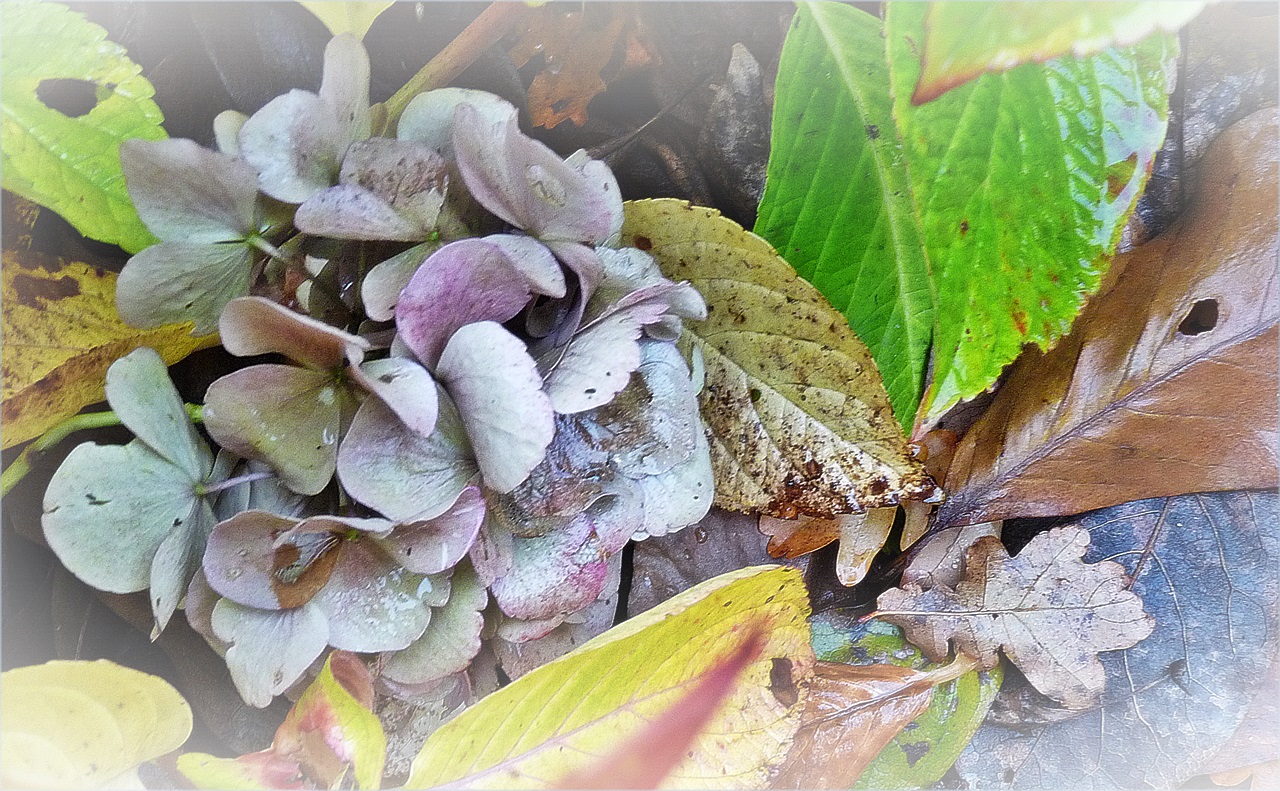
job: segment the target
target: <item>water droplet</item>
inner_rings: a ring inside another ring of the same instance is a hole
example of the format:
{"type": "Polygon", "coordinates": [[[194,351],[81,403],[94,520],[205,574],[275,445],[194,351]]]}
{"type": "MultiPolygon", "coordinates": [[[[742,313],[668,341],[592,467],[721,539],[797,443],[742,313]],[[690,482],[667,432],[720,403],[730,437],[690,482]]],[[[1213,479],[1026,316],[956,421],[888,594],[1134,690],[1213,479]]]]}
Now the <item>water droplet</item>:
{"type": "Polygon", "coordinates": [[[230,568],[226,573],[226,577],[232,580],[236,579],[241,576],[243,572],[240,568],[230,568]]]}
{"type": "Polygon", "coordinates": [[[322,441],[324,445],[333,445],[336,441],[336,437],[330,428],[327,427],[322,430],[322,441]]]}
{"type": "Polygon", "coordinates": [[[708,540],[708,535],[704,528],[698,526],[694,531],[694,537],[696,542],[700,544],[704,543],[708,540]]]}

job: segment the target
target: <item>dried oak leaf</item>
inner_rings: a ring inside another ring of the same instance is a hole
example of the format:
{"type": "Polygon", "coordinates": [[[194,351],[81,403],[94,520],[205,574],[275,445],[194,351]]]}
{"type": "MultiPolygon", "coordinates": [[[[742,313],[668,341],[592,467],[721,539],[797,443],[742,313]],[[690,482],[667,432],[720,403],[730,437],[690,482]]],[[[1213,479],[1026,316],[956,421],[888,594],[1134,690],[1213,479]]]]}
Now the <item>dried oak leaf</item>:
{"type": "Polygon", "coordinates": [[[606,89],[608,83],[625,74],[653,63],[657,56],[645,39],[634,10],[619,5],[583,6],[580,10],[566,11],[562,5],[551,3],[539,7],[520,38],[508,53],[515,66],[520,68],[537,54],[543,55],[543,66],[534,77],[528,89],[528,104],[534,126],[553,128],[567,119],[582,127],[587,121],[587,107],[591,100],[606,89]]]}
{"type": "Polygon", "coordinates": [[[705,361],[705,385],[698,399],[707,429],[716,481],[716,505],[730,510],[755,511],[788,519],[801,515],[827,517],[934,497],[938,488],[909,450],[890,407],[881,377],[865,345],[853,334],[846,320],[765,241],[713,210],[670,198],[625,203],[622,243],[649,252],[668,279],[690,281],[706,299],[708,319],[687,322],[680,347],[705,361]]]}
{"type": "Polygon", "coordinates": [[[1197,201],[1170,232],[1116,259],[1111,268],[1123,267],[1115,286],[1084,309],[1071,333],[1049,353],[1031,352],[1017,363],[990,407],[959,444],[946,477],[950,496],[937,515],[940,525],[968,524],[1020,516],[1068,515],[1143,498],[1200,492],[1277,486],[1277,370],[1277,317],[1280,313],[1280,279],[1277,275],[1277,109],[1256,112],[1221,135],[1201,162],[1203,181],[1197,201]]]}
{"type": "Polygon", "coordinates": [[[936,662],[946,657],[952,640],[959,650],[979,659],[985,669],[996,666],[1000,648],[1040,692],[1075,710],[1097,705],[1106,680],[1097,652],[1131,647],[1152,633],[1155,622],[1142,608],[1142,602],[1128,587],[1130,582],[1121,565],[1110,560],[1086,565],[1081,559],[1089,542],[1088,530],[1065,527],[1039,534],[1013,559],[998,539],[988,536],[978,539],[965,555],[965,577],[952,589],[940,584],[926,591],[913,583],[887,591],[878,598],[878,615],[904,629],[908,638],[936,662]]]}

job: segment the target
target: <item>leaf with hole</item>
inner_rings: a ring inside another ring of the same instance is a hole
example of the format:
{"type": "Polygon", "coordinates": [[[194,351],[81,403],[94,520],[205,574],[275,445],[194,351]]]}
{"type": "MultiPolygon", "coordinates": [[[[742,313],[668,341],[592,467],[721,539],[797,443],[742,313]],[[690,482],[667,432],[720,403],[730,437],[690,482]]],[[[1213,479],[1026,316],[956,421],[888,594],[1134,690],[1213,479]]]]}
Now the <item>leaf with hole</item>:
{"type": "Polygon", "coordinates": [[[681,788],[720,787],[729,779],[735,787],[761,787],[795,732],[813,666],[806,622],[808,597],[798,572],[774,567],[753,567],[723,575],[689,590],[654,609],[606,632],[573,652],[531,672],[461,714],[431,735],[415,761],[406,788],[424,788],[447,784],[469,787],[547,787],[643,729],[647,721],[676,702],[721,655],[737,647],[753,622],[766,633],[762,657],[747,667],[739,684],[666,781],[681,788]],[[771,673],[780,663],[798,694],[785,704],[771,690],[771,673]]]}
{"type": "Polygon", "coordinates": [[[941,524],[959,524],[1011,517],[1065,515],[1151,496],[1277,486],[1277,403],[1261,395],[1278,389],[1276,347],[1280,284],[1275,267],[1279,235],[1275,215],[1278,145],[1276,111],[1267,109],[1224,132],[1202,161],[1203,184],[1196,200],[1176,226],[1160,237],[1117,258],[1118,282],[1084,311],[1072,332],[1049,354],[1032,353],[1017,364],[999,395],[958,446],[947,477],[951,496],[938,513],[941,524]]]}
{"type": "Polygon", "coordinates": [[[0,91],[4,112],[0,132],[4,188],[58,211],[85,236],[136,252],[156,240],[143,224],[128,197],[117,151],[121,142],[130,138],[159,139],[166,136],[161,124],[163,116],[151,97],[155,90],[120,46],[106,40],[106,31],[58,3],[8,3],[0,7],[3,35],[0,41],[0,91]],[[90,99],[83,107],[50,107],[44,100],[60,105],[47,94],[62,86],[82,87],[90,99]]]}
{"type": "Polygon", "coordinates": [[[685,349],[696,349],[705,361],[705,385],[699,399],[711,446],[718,506],[739,510],[755,510],[788,518],[802,514],[828,517],[935,495],[934,484],[908,450],[871,357],[840,315],[764,241],[716,212],[671,199],[628,202],[622,243],[650,252],[668,279],[689,281],[706,299],[708,319],[689,323],[681,342],[685,349]]]}

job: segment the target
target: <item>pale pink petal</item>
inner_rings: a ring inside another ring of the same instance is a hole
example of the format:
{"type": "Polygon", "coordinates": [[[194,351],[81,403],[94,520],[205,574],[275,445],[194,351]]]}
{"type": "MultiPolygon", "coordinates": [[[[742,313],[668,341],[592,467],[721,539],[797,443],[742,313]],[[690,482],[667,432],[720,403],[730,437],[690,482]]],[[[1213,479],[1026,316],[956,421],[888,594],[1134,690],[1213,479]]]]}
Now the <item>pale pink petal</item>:
{"type": "Polygon", "coordinates": [[[331,371],[341,368],[347,360],[357,364],[370,343],[362,338],[342,331],[316,319],[293,312],[284,306],[262,297],[251,296],[234,299],[224,308],[219,324],[222,342],[227,351],[238,356],[249,356],[270,353],[282,354],[301,364],[317,370],[331,371]]]}
{"type": "Polygon", "coordinates": [[[467,487],[446,513],[432,519],[398,525],[388,536],[377,540],[381,548],[408,570],[423,574],[435,574],[454,567],[467,553],[475,541],[485,514],[485,504],[478,487],[467,487]]]}
{"type": "Polygon", "coordinates": [[[521,341],[497,323],[485,321],[464,326],[453,335],[441,355],[437,372],[456,404],[486,485],[500,493],[510,491],[522,482],[543,458],[555,432],[554,414],[534,362],[521,341]]]}
{"type": "Polygon", "coordinates": [[[438,397],[436,384],[429,373],[419,364],[409,359],[392,357],[381,360],[367,362],[349,369],[352,379],[380,399],[411,429],[424,436],[429,435],[435,428],[438,412],[438,397]]]}

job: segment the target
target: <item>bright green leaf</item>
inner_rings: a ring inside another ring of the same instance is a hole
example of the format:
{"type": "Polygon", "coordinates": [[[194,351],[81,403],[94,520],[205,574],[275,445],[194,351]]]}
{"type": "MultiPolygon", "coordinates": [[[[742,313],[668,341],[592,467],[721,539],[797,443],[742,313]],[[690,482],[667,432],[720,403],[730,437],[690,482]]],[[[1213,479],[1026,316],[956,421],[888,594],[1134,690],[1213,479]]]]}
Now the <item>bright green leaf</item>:
{"type": "Polygon", "coordinates": [[[151,98],[155,90],[120,46],[105,40],[105,31],[59,4],[47,2],[7,2],[0,6],[0,91],[3,119],[0,123],[0,159],[4,188],[58,211],[84,235],[135,252],[157,241],[141,222],[128,197],[118,154],[120,142],[130,138],[160,139],[167,136],[160,125],[164,117],[151,98]],[[71,84],[66,81],[89,82],[96,92],[97,103],[82,115],[71,117],[44,104],[37,94],[71,84]]]}
{"type": "Polygon", "coordinates": [[[300,4],[321,20],[334,36],[350,33],[362,40],[378,16],[394,4],[393,0],[385,0],[378,2],[367,2],[355,1],[349,2],[300,0],[300,4]]]}
{"type": "MultiPolygon", "coordinates": [[[[1000,687],[1003,671],[998,667],[990,672],[972,670],[953,682],[935,687],[928,709],[889,743],[859,776],[854,788],[903,789],[927,787],[938,781],[957,759],[985,717],[1000,687]]],[[[927,660],[917,649],[905,640],[900,629],[886,623],[874,621],[849,628],[822,621],[813,623],[815,648],[820,659],[855,664],[892,664],[924,671],[932,670],[940,666],[927,660]]]]}
{"type": "Polygon", "coordinates": [[[280,730],[286,733],[292,723],[297,729],[299,741],[309,750],[316,749],[307,743],[307,733],[314,733],[340,761],[352,764],[358,788],[375,789],[380,786],[386,753],[386,737],[378,717],[354,697],[335,677],[332,670],[333,658],[331,653],[318,677],[301,696],[280,730]]]}
{"type": "Polygon", "coordinates": [[[182,696],[163,679],[104,660],[92,661],[58,661],[6,671],[0,678],[0,765],[5,788],[94,788],[103,786],[147,761],[179,748],[192,729],[192,714],[182,696]]]}
{"type": "Polygon", "coordinates": [[[1176,0],[1131,2],[931,2],[926,18],[921,71],[912,99],[916,104],[927,102],[987,71],[1004,71],[1024,63],[1042,62],[1067,54],[1082,57],[1096,54],[1110,47],[1131,45],[1156,31],[1173,32],[1193,18],[1205,7],[1205,2],[1176,0]]]}
{"type": "Polygon", "coordinates": [[[766,642],[761,657],[746,669],[733,693],[666,782],[681,788],[739,788],[763,786],[770,766],[781,760],[798,724],[813,663],[807,624],[808,596],[798,571],[775,567],[751,567],[711,579],[614,628],[567,655],[533,671],[485,699],[435,732],[414,761],[407,788],[424,788],[447,784],[462,787],[547,787],[638,733],[650,719],[674,703],[721,657],[738,646],[754,620],[765,630],[766,642]],[[770,691],[770,676],[777,659],[786,659],[799,695],[795,704],[786,707],[770,691]]]}
{"type": "Polygon", "coordinates": [[[930,427],[953,405],[985,391],[1028,342],[1049,349],[1069,328],[1085,299],[1096,290],[1124,223],[1146,179],[1165,132],[1170,69],[1176,44],[1170,36],[1154,36],[1132,49],[1112,50],[1084,59],[1062,58],[1043,65],[1029,64],[1001,74],[988,74],[925,105],[912,107],[909,96],[921,69],[916,47],[923,39],[924,3],[890,3],[886,25],[895,113],[937,294],[932,377],[916,420],[918,429],[930,427]]]}
{"type": "Polygon", "coordinates": [[[922,392],[934,309],[931,284],[902,154],[902,145],[894,125],[880,20],[860,10],[833,3],[802,3],[783,47],[775,91],[772,146],[765,190],[754,231],[770,241],[801,276],[813,283],[844,316],[873,354],[898,420],[909,430],[922,392]]]}

